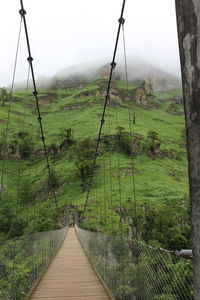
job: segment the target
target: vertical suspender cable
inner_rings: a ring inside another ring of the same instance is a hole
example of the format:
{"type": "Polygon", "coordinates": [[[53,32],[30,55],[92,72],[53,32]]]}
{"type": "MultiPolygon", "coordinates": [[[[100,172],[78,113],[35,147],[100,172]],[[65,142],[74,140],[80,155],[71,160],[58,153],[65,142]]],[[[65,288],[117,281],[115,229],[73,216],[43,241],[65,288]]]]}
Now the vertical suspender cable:
{"type": "MultiPolygon", "coordinates": [[[[117,171],[118,187],[119,205],[119,211],[120,219],[119,224],[120,234],[122,237],[123,233],[122,215],[122,193],[121,176],[122,178],[121,173],[120,156],[119,151],[120,153],[119,137],[120,139],[118,132],[117,134],[117,171]]],[[[115,111],[115,115],[116,129],[119,130],[118,113],[118,106],[116,103],[115,111]]]]}
{"type": "MultiPolygon", "coordinates": [[[[109,151],[109,178],[110,194],[110,205],[111,221],[111,231],[112,235],[114,231],[113,214],[114,207],[113,204],[113,186],[112,169],[112,155],[110,151],[112,150],[110,148],[109,151]]],[[[108,104],[108,134],[111,139],[111,126],[110,109],[108,104]]]]}
{"type": "MultiPolygon", "coordinates": [[[[30,65],[28,68],[27,82],[26,85],[26,98],[28,95],[29,86],[30,74],[30,65]]],[[[28,225],[29,217],[29,203],[26,203],[26,221],[28,225]]],[[[30,167],[29,165],[28,174],[28,183],[30,189],[30,178],[31,176],[30,167]]],[[[32,132],[31,136],[33,137],[33,125],[32,128],[32,132]]],[[[24,106],[24,117],[25,115],[25,104],[24,106]]],[[[23,127],[25,128],[25,123],[23,127]]]]}
{"type": "Polygon", "coordinates": [[[17,43],[17,46],[15,58],[13,75],[11,89],[9,97],[9,102],[8,111],[7,122],[5,130],[3,145],[3,155],[2,162],[1,179],[0,194],[0,198],[2,198],[2,194],[4,181],[4,177],[5,161],[5,155],[7,143],[8,137],[9,124],[10,118],[11,108],[12,96],[14,88],[15,78],[17,65],[19,48],[20,44],[21,33],[22,25],[22,18],[21,16],[19,31],[17,43]]]}
{"type": "MultiPolygon", "coordinates": [[[[137,212],[136,193],[135,177],[134,166],[133,156],[131,153],[131,161],[132,179],[133,197],[133,201],[135,220],[135,226],[136,240],[138,237],[138,227],[137,212]]],[[[125,74],[127,91],[128,93],[129,86],[128,71],[126,46],[125,31],[124,26],[124,22],[122,26],[123,38],[124,57],[125,70],[125,74]]],[[[132,117],[132,112],[130,104],[129,105],[129,131],[131,138],[132,143],[131,141],[132,148],[133,150],[133,130],[132,126],[133,122],[132,117]]]]}

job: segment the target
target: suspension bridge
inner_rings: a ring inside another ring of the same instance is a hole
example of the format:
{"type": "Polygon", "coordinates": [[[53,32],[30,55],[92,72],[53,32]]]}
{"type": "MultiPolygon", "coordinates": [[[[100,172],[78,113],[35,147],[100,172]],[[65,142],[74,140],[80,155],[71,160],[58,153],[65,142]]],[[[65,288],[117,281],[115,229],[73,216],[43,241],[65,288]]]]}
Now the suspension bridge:
{"type": "MultiPolygon", "coordinates": [[[[192,250],[178,251],[171,251],[160,248],[155,248],[141,242],[138,224],[134,161],[130,154],[126,167],[127,176],[122,171],[123,163],[120,158],[119,150],[115,156],[111,151],[107,156],[102,153],[102,143],[108,147],[118,149],[122,146],[120,120],[118,106],[115,107],[115,122],[114,127],[119,129],[117,133],[113,133],[110,89],[112,85],[112,79],[116,65],[116,56],[121,30],[123,39],[126,81],[128,94],[128,77],[124,28],[125,21],[124,16],[125,0],[123,0],[113,57],[110,66],[110,70],[100,122],[99,130],[92,152],[93,156],[86,185],[87,186],[85,204],[76,207],[60,205],[55,190],[55,180],[50,161],[45,137],[45,133],[34,71],[33,61],[26,20],[26,13],[22,0],[20,0],[21,6],[20,13],[21,17],[13,79],[8,107],[8,113],[3,145],[4,153],[2,158],[1,179],[1,201],[5,199],[5,176],[7,163],[6,159],[9,136],[11,113],[11,108],[20,38],[23,24],[27,43],[29,68],[27,84],[28,88],[30,74],[32,76],[33,90],[36,105],[34,116],[37,116],[45,163],[42,167],[42,172],[46,172],[48,179],[48,191],[47,206],[53,201],[56,214],[55,221],[58,229],[46,231],[29,233],[0,243],[0,299],[4,300],[37,299],[73,299],[104,300],[108,299],[139,300],[194,300],[192,250]],[[132,231],[129,235],[130,223],[126,222],[130,216],[122,205],[125,198],[132,217],[131,221],[132,231]],[[99,184],[103,187],[103,191],[99,193],[99,184]]],[[[19,160],[16,173],[18,178],[16,198],[16,211],[14,227],[16,231],[20,228],[19,214],[24,214],[29,222],[29,206],[21,207],[19,202],[20,184],[20,178],[23,166],[21,160],[19,160]]],[[[133,136],[133,126],[135,119],[132,105],[126,107],[128,114],[127,118],[129,130],[129,135],[125,134],[126,138],[133,136]]],[[[33,213],[35,217],[38,212],[38,220],[42,218],[40,207],[41,202],[37,204],[39,208],[37,213],[36,206],[33,199],[33,213]]],[[[133,138],[129,146],[127,153],[133,148],[133,138]]],[[[33,227],[37,227],[37,221],[32,220],[33,227]]]]}

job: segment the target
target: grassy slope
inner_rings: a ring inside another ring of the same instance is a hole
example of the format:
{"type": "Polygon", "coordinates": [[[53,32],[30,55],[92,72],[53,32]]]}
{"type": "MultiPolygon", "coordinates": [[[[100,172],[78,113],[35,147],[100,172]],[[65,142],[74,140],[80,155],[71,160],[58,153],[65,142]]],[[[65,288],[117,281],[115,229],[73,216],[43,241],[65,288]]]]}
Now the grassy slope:
{"type": "MultiPolygon", "coordinates": [[[[187,165],[186,154],[184,148],[180,146],[181,136],[181,132],[184,127],[184,119],[183,115],[173,115],[166,112],[173,98],[180,95],[180,91],[173,91],[166,93],[159,93],[156,96],[163,100],[159,104],[160,108],[149,109],[133,106],[133,112],[136,118],[136,124],[134,124],[133,131],[145,137],[149,130],[153,130],[157,132],[162,143],[162,148],[175,150],[181,153],[181,160],[166,158],[158,159],[160,158],[153,159],[145,155],[139,154],[134,161],[135,168],[136,198],[139,203],[151,203],[158,205],[169,203],[173,206],[174,201],[181,201],[188,192],[187,165]]],[[[57,95],[50,103],[41,100],[41,110],[43,118],[43,123],[47,146],[53,143],[60,145],[60,130],[63,128],[72,128],[75,139],[81,140],[87,137],[96,137],[99,129],[100,119],[104,98],[95,96],[87,96],[83,98],[75,98],[76,95],[89,91],[91,92],[97,89],[96,84],[90,83],[82,89],[78,89],[50,91],[40,91],[39,96],[45,96],[52,93],[57,95]]],[[[11,114],[9,128],[8,140],[12,140],[14,135],[19,131],[28,131],[38,146],[36,147],[41,148],[38,125],[34,113],[34,100],[31,94],[27,95],[24,91],[16,91],[14,97],[18,100],[11,104],[11,114]],[[22,116],[25,112],[25,118],[22,116]]],[[[66,153],[58,159],[52,159],[51,162],[56,172],[59,176],[59,182],[60,186],[58,192],[59,207],[64,208],[67,202],[79,205],[84,203],[86,194],[82,192],[80,185],[81,182],[76,173],[73,161],[69,159],[69,155],[66,153]]],[[[15,200],[17,193],[18,175],[16,171],[21,168],[21,172],[24,177],[29,177],[35,189],[40,186],[45,177],[44,161],[30,163],[24,160],[21,166],[18,162],[12,163],[8,160],[5,164],[5,179],[7,190],[15,200]]],[[[105,156],[107,177],[109,176],[109,162],[111,162],[114,172],[112,185],[117,189],[118,158],[120,157],[120,171],[123,175],[121,181],[123,194],[122,201],[126,202],[132,191],[132,183],[130,172],[126,171],[130,168],[130,160],[125,155],[113,153],[112,155],[107,153],[105,156]]],[[[118,120],[118,124],[129,131],[129,113],[127,105],[124,102],[123,107],[117,108],[110,106],[107,112],[110,116],[111,132],[116,132],[116,113],[118,120]]],[[[0,133],[5,127],[7,104],[5,108],[0,107],[0,133]]],[[[103,167],[98,171],[97,186],[97,192],[101,193],[103,181],[103,167]]],[[[30,216],[39,207],[38,204],[30,206],[29,211],[30,216]]],[[[110,182],[108,179],[105,189],[105,193],[109,193],[110,182]]],[[[122,90],[126,88],[124,83],[118,82],[118,87],[122,90]]],[[[108,115],[107,118],[104,133],[108,132],[108,115]]],[[[117,199],[117,194],[113,193],[113,197],[117,199]]],[[[22,213],[25,217],[23,210],[23,206],[21,206],[22,213]]],[[[130,86],[131,90],[135,86],[130,86]]],[[[181,111],[181,105],[178,105],[181,111]]]]}

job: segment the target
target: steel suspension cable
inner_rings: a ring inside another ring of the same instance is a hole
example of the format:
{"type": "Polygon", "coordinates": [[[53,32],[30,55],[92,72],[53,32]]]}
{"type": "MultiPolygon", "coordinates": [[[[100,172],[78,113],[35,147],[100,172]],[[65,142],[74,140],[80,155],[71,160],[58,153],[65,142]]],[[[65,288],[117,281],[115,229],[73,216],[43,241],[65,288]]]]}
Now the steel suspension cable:
{"type": "Polygon", "coordinates": [[[8,111],[7,122],[4,135],[3,148],[2,168],[1,173],[1,181],[0,194],[0,198],[2,198],[2,195],[4,180],[5,163],[6,149],[8,137],[9,126],[11,110],[11,106],[12,98],[14,87],[16,72],[17,64],[18,60],[18,56],[20,44],[21,35],[22,25],[22,16],[20,22],[17,44],[15,58],[13,74],[12,80],[11,89],[9,97],[8,111]]]}
{"type": "MultiPolygon", "coordinates": [[[[26,87],[26,96],[28,96],[29,85],[30,77],[30,65],[28,68],[27,80],[26,87]]],[[[27,203],[26,208],[27,209],[26,214],[26,221],[28,225],[29,217],[29,203],[27,203]]],[[[28,181],[30,187],[30,176],[31,176],[30,172],[30,168],[29,166],[28,173],[28,181]]],[[[33,123],[32,125],[32,138],[33,136],[33,123]]],[[[25,114],[25,104],[24,106],[24,116],[25,114]]]]}
{"type": "Polygon", "coordinates": [[[106,168],[105,155],[103,158],[103,190],[104,194],[103,192],[104,196],[104,229],[105,227],[104,231],[107,232],[107,199],[106,195],[107,197],[106,192],[106,168]]]}
{"type": "Polygon", "coordinates": [[[61,222],[61,224],[65,225],[60,215],[60,212],[58,206],[57,198],[54,190],[52,184],[52,174],[50,166],[49,160],[45,138],[42,121],[42,118],[39,105],[38,91],[37,90],[35,77],[33,65],[33,58],[31,54],[31,50],[28,32],[26,20],[26,16],[25,18],[26,12],[24,8],[23,1],[24,0],[20,0],[21,5],[21,9],[19,12],[22,18],[24,26],[26,39],[28,51],[28,55],[29,55],[27,59],[29,63],[32,77],[34,93],[33,94],[35,98],[36,105],[41,135],[44,151],[44,155],[46,160],[46,164],[49,176],[50,181],[50,185],[51,191],[54,201],[57,213],[61,222]]]}
{"type": "MultiPolygon", "coordinates": [[[[18,222],[19,205],[20,193],[21,182],[22,166],[22,159],[23,159],[21,155],[19,162],[18,163],[18,170],[17,174],[18,172],[17,179],[17,191],[16,208],[16,217],[15,215],[16,221],[16,225],[18,222]]],[[[21,120],[19,118],[19,131],[24,132],[25,124],[25,119],[26,117],[25,112],[26,108],[25,107],[25,103],[24,105],[23,114],[23,118],[21,128],[20,130],[20,125],[21,121],[20,123],[21,120]]],[[[27,81],[27,85],[28,85],[28,79],[27,81]]],[[[29,73],[28,71],[28,75],[29,77],[29,73]]],[[[27,86],[26,88],[27,91],[27,86]]]]}
{"type": "MultiPolygon", "coordinates": [[[[119,138],[120,133],[117,133],[117,171],[118,187],[119,205],[119,211],[120,219],[119,224],[120,234],[122,237],[123,233],[122,215],[122,189],[121,176],[122,178],[121,171],[120,156],[119,151],[120,153],[119,140],[120,136],[119,138]]],[[[118,110],[118,105],[116,103],[115,112],[115,119],[116,129],[119,130],[118,110]]]]}
{"type": "MultiPolygon", "coordinates": [[[[22,157],[21,157],[18,163],[17,178],[17,191],[15,207],[16,211],[15,212],[15,228],[17,234],[18,232],[19,221],[18,216],[20,212],[20,190],[21,186],[22,162],[22,157]]],[[[16,244],[16,240],[14,240],[13,253],[12,273],[12,293],[13,295],[17,293],[17,288],[14,283],[15,282],[15,278],[16,260],[17,251],[16,244]]],[[[26,110],[25,103],[24,105],[23,114],[23,118],[21,126],[21,129],[20,126],[20,119],[19,122],[19,131],[24,132],[26,113],[25,115],[26,110]]],[[[27,95],[29,79],[30,72],[30,68],[29,66],[27,82],[26,87],[26,95],[27,95]]],[[[28,220],[27,218],[27,222],[28,224],[28,220]]],[[[17,299],[17,295],[15,295],[16,297],[17,299]]]]}
{"type": "MultiPolygon", "coordinates": [[[[104,156],[102,157],[103,163],[103,204],[102,202],[103,208],[103,220],[104,232],[107,232],[107,207],[106,190],[106,164],[105,160],[106,158],[104,153],[102,155],[104,156]]],[[[103,136],[105,136],[105,125],[103,128],[103,136]]]]}
{"type": "MultiPolygon", "coordinates": [[[[137,211],[136,192],[135,178],[134,165],[133,156],[131,153],[131,163],[132,179],[133,197],[133,201],[135,216],[136,235],[136,240],[138,237],[138,226],[137,215],[137,211]]],[[[124,58],[125,74],[127,91],[128,93],[129,87],[128,68],[127,59],[126,43],[125,32],[125,27],[124,25],[125,23],[122,24],[123,40],[124,58]]],[[[133,125],[132,114],[132,110],[130,104],[129,105],[129,130],[131,138],[131,143],[132,149],[133,151],[133,128],[132,123],[133,125]]]]}
{"type": "MultiPolygon", "coordinates": [[[[110,151],[109,152],[109,178],[110,194],[110,202],[111,218],[111,231],[113,235],[114,230],[113,215],[113,209],[114,211],[113,202],[113,186],[112,169],[112,155],[110,151]]],[[[110,109],[108,104],[108,133],[111,138],[111,126],[110,109]]]]}
{"type": "Polygon", "coordinates": [[[96,162],[98,154],[99,147],[101,139],[102,131],[105,120],[105,114],[107,105],[110,98],[110,90],[113,73],[113,72],[115,68],[116,64],[115,60],[117,51],[120,34],[122,25],[124,22],[124,18],[123,18],[126,0],[123,0],[122,8],[121,10],[121,14],[119,20],[118,19],[119,24],[118,28],[116,41],[114,49],[113,57],[112,59],[111,66],[108,83],[103,109],[98,136],[95,152],[95,154],[92,168],[88,190],[85,203],[84,208],[81,219],[81,221],[83,220],[86,210],[88,202],[92,184],[94,175],[94,171],[96,166],[96,162]]]}
{"type": "MultiPolygon", "coordinates": [[[[18,211],[19,207],[20,190],[22,182],[21,180],[22,168],[22,158],[21,156],[19,163],[18,169],[18,173],[17,194],[16,211],[17,211],[16,216],[16,223],[17,221],[18,215],[19,209],[18,211]]],[[[26,111],[26,106],[24,102],[23,105],[23,120],[21,126],[21,130],[20,127],[21,120],[19,118],[19,131],[21,131],[23,133],[25,130],[26,111]]],[[[26,85],[26,98],[28,94],[28,88],[30,73],[30,68],[29,66],[28,71],[26,85]]],[[[30,179],[30,168],[29,170],[29,181],[30,179]]]]}

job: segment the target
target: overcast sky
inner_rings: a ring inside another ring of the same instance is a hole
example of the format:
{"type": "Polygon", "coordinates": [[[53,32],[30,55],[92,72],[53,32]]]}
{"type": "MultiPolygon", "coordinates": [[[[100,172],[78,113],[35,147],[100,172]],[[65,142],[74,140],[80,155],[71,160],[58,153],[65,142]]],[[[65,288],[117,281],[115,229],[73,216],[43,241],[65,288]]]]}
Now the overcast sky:
{"type": "MultiPolygon", "coordinates": [[[[24,0],[24,6],[27,12],[26,16],[36,76],[52,76],[58,71],[68,66],[73,65],[92,62],[101,60],[106,62],[111,61],[118,25],[118,21],[121,10],[122,0],[28,0],[24,0]]],[[[133,56],[139,56],[151,63],[175,74],[179,74],[179,59],[174,0],[127,0],[124,16],[126,20],[125,28],[127,52],[133,56]]],[[[0,35],[1,39],[0,50],[0,87],[5,86],[11,83],[20,20],[20,16],[18,12],[20,8],[20,0],[1,0],[0,5],[1,14],[0,23],[0,35]]],[[[16,82],[27,79],[27,53],[23,29],[16,76],[16,82]]],[[[118,55],[123,54],[122,40],[120,40],[118,55]]]]}

